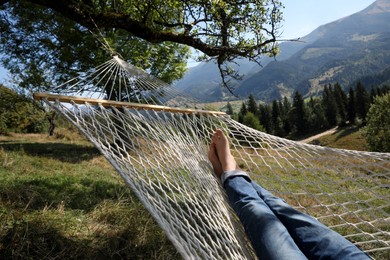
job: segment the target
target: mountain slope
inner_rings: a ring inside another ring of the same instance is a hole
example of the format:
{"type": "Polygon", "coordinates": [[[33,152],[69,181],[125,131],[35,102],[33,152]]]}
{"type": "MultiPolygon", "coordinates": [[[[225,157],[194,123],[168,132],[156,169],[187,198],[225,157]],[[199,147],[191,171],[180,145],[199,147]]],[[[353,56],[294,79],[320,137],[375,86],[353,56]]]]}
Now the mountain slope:
{"type": "Polygon", "coordinates": [[[390,0],[378,0],[363,11],[320,27],[312,33],[319,36],[313,43],[307,45],[286,60],[272,62],[262,70],[248,79],[244,80],[237,90],[238,94],[242,96],[253,94],[258,98],[267,101],[289,95],[297,90],[304,94],[315,94],[322,90],[324,84],[339,82],[342,86],[347,87],[359,78],[381,73],[390,66],[390,22],[390,0]]]}
{"type": "MultiPolygon", "coordinates": [[[[234,83],[236,87],[236,94],[242,97],[246,97],[250,94],[254,94],[257,99],[268,101],[285,96],[289,96],[296,90],[307,95],[312,95],[321,92],[325,84],[338,82],[346,88],[361,78],[371,78],[375,75],[385,75],[390,68],[390,0],[378,0],[363,11],[328,24],[321,26],[308,35],[302,38],[300,42],[285,42],[280,44],[280,53],[276,59],[266,57],[262,58],[262,67],[244,60],[237,60],[239,73],[246,75],[242,81],[234,83]]],[[[221,85],[221,80],[216,64],[209,62],[190,69],[184,78],[176,83],[176,87],[204,101],[215,101],[222,100],[228,97],[228,92],[221,85]]]]}
{"type": "MultiPolygon", "coordinates": [[[[197,66],[189,69],[183,78],[176,82],[175,85],[176,88],[186,93],[203,101],[213,101],[222,100],[226,96],[230,95],[227,89],[221,87],[221,78],[220,73],[216,64],[213,60],[208,62],[204,62],[197,66]]],[[[260,67],[257,64],[246,61],[247,60],[240,60],[236,60],[237,64],[231,64],[232,67],[239,69],[240,73],[245,74],[249,74],[254,71],[261,69],[254,66],[260,67]]],[[[234,82],[233,84],[238,84],[238,82],[234,82]]]]}
{"type": "MultiPolygon", "coordinates": [[[[204,62],[197,66],[189,69],[183,78],[175,83],[175,87],[193,96],[205,101],[218,101],[223,99],[226,97],[231,99],[231,94],[220,85],[222,84],[220,73],[216,64],[213,60],[208,62],[204,62]]],[[[280,51],[276,58],[276,60],[281,61],[285,60],[289,58],[298,51],[307,45],[315,41],[318,37],[317,33],[314,33],[305,37],[301,38],[299,42],[284,42],[279,45],[280,51]]],[[[270,63],[274,61],[275,59],[267,56],[266,56],[261,59],[261,67],[259,64],[242,59],[235,60],[236,64],[231,63],[231,66],[237,70],[245,79],[250,77],[260,71],[270,63]]],[[[237,88],[241,85],[242,81],[232,83],[237,88]]]]}

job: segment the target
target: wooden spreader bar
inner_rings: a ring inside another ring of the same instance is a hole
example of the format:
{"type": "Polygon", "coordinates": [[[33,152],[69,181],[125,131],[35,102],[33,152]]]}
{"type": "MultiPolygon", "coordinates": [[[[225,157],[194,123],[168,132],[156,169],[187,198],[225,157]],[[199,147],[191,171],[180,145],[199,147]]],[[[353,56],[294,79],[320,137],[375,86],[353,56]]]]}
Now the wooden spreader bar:
{"type": "Polygon", "coordinates": [[[209,111],[190,109],[175,108],[166,106],[154,105],[144,104],[125,102],[97,99],[78,97],[60,95],[44,93],[34,93],[33,96],[35,100],[41,100],[45,99],[49,101],[58,101],[67,103],[71,103],[73,102],[79,104],[83,104],[87,103],[93,105],[101,105],[105,107],[117,107],[135,109],[149,110],[169,112],[177,113],[196,114],[221,115],[226,115],[226,113],[218,111],[209,111]]]}

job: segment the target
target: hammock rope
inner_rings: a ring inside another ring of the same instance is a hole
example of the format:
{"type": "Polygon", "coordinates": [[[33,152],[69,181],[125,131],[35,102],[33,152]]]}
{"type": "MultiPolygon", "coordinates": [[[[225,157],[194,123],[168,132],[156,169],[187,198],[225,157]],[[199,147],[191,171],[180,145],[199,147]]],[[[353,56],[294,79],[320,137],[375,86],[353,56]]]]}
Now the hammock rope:
{"type": "Polygon", "coordinates": [[[388,256],[390,251],[390,154],[351,151],[321,147],[283,139],[247,127],[233,120],[226,114],[212,111],[192,98],[187,97],[172,87],[127,63],[117,56],[93,70],[56,88],[52,93],[36,93],[35,97],[58,111],[76,126],[100,151],[115,168],[162,228],[184,258],[222,259],[254,259],[255,255],[236,216],[228,204],[223,189],[214,175],[207,157],[207,152],[213,130],[223,128],[229,137],[232,152],[240,168],[248,172],[255,181],[278,196],[282,197],[292,206],[315,217],[350,240],[373,257],[388,256]]]}

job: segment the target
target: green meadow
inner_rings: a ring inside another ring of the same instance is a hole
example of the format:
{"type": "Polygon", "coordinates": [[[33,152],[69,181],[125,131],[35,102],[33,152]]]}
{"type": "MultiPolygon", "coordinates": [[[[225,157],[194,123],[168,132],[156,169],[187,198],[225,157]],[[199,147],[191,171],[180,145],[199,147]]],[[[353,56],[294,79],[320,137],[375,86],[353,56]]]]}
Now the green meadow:
{"type": "MultiPolygon", "coordinates": [[[[0,137],[0,254],[2,259],[166,259],[180,259],[181,257],[151,216],[113,168],[92,144],[79,134],[73,127],[66,126],[56,130],[55,136],[50,137],[45,134],[12,134],[0,137]]],[[[330,136],[321,137],[318,142],[322,145],[352,149],[358,147],[364,148],[364,143],[356,129],[344,129],[330,136]]],[[[310,172],[306,172],[304,177],[294,171],[277,176],[294,185],[299,177],[302,183],[309,183],[310,172]]],[[[263,178],[269,180],[269,186],[282,191],[283,187],[275,177],[265,169],[257,169],[263,172],[263,178]]],[[[313,207],[310,213],[318,217],[322,214],[329,214],[328,209],[313,207]]],[[[313,198],[307,196],[301,199],[301,204],[311,209],[313,198]]],[[[375,258],[382,259],[389,257],[388,252],[379,251],[372,253],[375,258]]],[[[333,218],[322,220],[332,225],[333,218]]],[[[294,198],[284,198],[294,205],[294,198]]],[[[342,226],[339,233],[349,233],[342,226]]],[[[333,188],[325,183],[323,189],[333,188]]],[[[262,165],[261,161],[254,161],[258,165],[262,165]]],[[[306,186],[304,190],[310,190],[310,186],[306,186]]],[[[380,227],[385,231],[389,227],[380,227]]],[[[349,190],[353,194],[353,186],[349,190]]],[[[368,200],[362,196],[361,200],[368,200]]],[[[244,164],[239,166],[245,168],[244,164]]]]}
{"type": "Polygon", "coordinates": [[[53,138],[43,134],[11,134],[7,136],[0,136],[0,254],[2,259],[177,259],[181,257],[151,216],[111,166],[95,148],[74,130],[60,129],[53,138]]]}

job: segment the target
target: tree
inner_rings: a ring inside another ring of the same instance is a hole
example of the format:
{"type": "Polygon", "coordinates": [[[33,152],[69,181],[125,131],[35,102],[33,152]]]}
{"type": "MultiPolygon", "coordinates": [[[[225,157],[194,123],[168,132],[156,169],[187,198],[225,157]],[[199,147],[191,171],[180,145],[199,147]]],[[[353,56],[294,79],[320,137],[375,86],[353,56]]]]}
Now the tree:
{"type": "Polygon", "coordinates": [[[370,102],[370,98],[368,93],[361,82],[358,82],[355,91],[355,103],[356,113],[359,118],[362,119],[363,123],[364,125],[366,121],[366,116],[369,109],[370,102]]]}
{"type": "Polygon", "coordinates": [[[43,132],[47,127],[46,115],[43,108],[37,103],[33,102],[29,99],[23,96],[19,95],[13,91],[1,85],[0,86],[0,134],[5,134],[9,132],[36,133],[43,132]]]}
{"type": "Polygon", "coordinates": [[[379,93],[376,93],[380,96],[384,95],[390,92],[390,85],[384,85],[380,87],[379,87],[377,91],[379,93]]]}
{"type": "Polygon", "coordinates": [[[246,106],[244,102],[243,102],[239,112],[238,115],[238,122],[243,123],[244,117],[248,111],[246,106]]]}
{"type": "Polygon", "coordinates": [[[315,99],[311,97],[308,103],[308,122],[310,131],[315,131],[323,129],[327,124],[327,122],[321,100],[319,99],[315,99]]]}
{"type": "Polygon", "coordinates": [[[347,107],[348,101],[346,93],[343,91],[339,83],[336,83],[333,88],[333,95],[336,103],[337,109],[337,116],[338,114],[337,120],[337,124],[341,126],[345,125],[346,122],[348,118],[347,117],[347,107]]]}
{"type": "Polygon", "coordinates": [[[32,91],[47,91],[56,86],[97,66],[106,61],[110,55],[116,55],[112,50],[102,47],[98,40],[108,42],[113,49],[125,56],[127,61],[146,70],[153,75],[158,77],[167,82],[171,82],[184,74],[186,66],[185,61],[189,54],[187,46],[167,42],[159,43],[151,43],[118,29],[102,30],[102,36],[97,38],[88,32],[88,28],[64,17],[53,10],[25,1],[11,1],[1,6],[4,10],[0,11],[0,51],[3,57],[1,62],[17,80],[17,86],[32,91]]]}
{"type": "Polygon", "coordinates": [[[261,131],[265,131],[264,127],[260,124],[259,119],[252,113],[248,111],[245,115],[243,119],[243,124],[257,130],[261,131]]]}
{"type": "Polygon", "coordinates": [[[280,110],[279,103],[276,99],[272,103],[272,113],[271,111],[272,119],[272,123],[274,127],[273,132],[273,134],[279,136],[283,136],[284,132],[283,131],[283,126],[282,121],[280,116],[281,112],[280,110]]]}
{"type": "Polygon", "coordinates": [[[390,104],[390,93],[383,96],[377,96],[374,101],[373,105],[371,106],[367,115],[367,124],[364,130],[364,135],[366,138],[370,150],[378,152],[390,152],[390,104]]]}
{"type": "Polygon", "coordinates": [[[255,115],[259,114],[258,113],[258,107],[255,99],[253,95],[251,93],[248,98],[247,107],[248,111],[254,114],[255,115]]]}
{"type": "Polygon", "coordinates": [[[307,128],[308,126],[307,113],[304,101],[302,96],[298,91],[294,93],[292,108],[290,112],[291,124],[293,128],[293,130],[297,135],[301,135],[306,133],[308,129],[307,128]]]}
{"type": "Polygon", "coordinates": [[[375,97],[380,96],[387,94],[390,90],[390,87],[386,85],[384,85],[380,87],[373,86],[371,89],[370,94],[370,102],[373,103],[375,99],[375,97]]]}
{"type": "MultiPolygon", "coordinates": [[[[59,57],[64,54],[72,56],[76,61],[69,57],[71,68],[85,67],[90,68],[90,63],[100,56],[92,51],[99,48],[95,41],[86,35],[87,29],[94,31],[99,28],[110,43],[114,43],[114,50],[118,51],[123,54],[121,46],[128,46],[134,42],[140,43],[135,50],[135,56],[147,63],[148,58],[160,60],[159,52],[167,52],[165,66],[169,67],[172,58],[183,60],[183,46],[189,46],[206,54],[199,59],[216,59],[224,84],[231,90],[228,84],[229,77],[239,78],[238,74],[225,64],[239,57],[247,58],[252,61],[258,62],[262,54],[275,55],[278,48],[276,43],[282,19],[281,10],[282,6],[279,0],[224,1],[194,0],[181,1],[171,0],[149,0],[118,1],[112,0],[105,1],[91,0],[28,0],[24,1],[8,0],[2,0],[0,6],[3,10],[1,14],[2,25],[1,30],[2,45],[7,45],[7,41],[4,37],[13,39],[7,46],[25,46],[29,40],[36,41],[34,50],[41,50],[31,54],[24,48],[18,48],[10,54],[6,53],[10,48],[2,48],[2,54],[7,56],[7,65],[16,61],[20,64],[31,63],[29,58],[33,58],[34,63],[29,66],[31,73],[42,73],[45,63],[53,63],[51,59],[59,57]],[[143,60],[142,47],[144,43],[148,52],[154,52],[143,60]],[[82,54],[78,49],[86,51],[80,64],[78,54],[82,54]],[[32,56],[28,58],[21,57],[20,52],[24,52],[32,56]],[[19,36],[6,37],[10,32],[19,36]],[[71,43],[69,48],[61,48],[66,46],[65,42],[71,43]],[[45,52],[50,49],[53,53],[45,52]],[[68,40],[64,35],[70,36],[68,40]]],[[[151,64],[140,64],[149,67],[152,72],[151,64]]],[[[61,65],[58,61],[54,64],[61,65]]]]}
{"type": "Polygon", "coordinates": [[[380,92],[378,87],[374,86],[373,86],[370,91],[370,103],[373,103],[375,99],[375,97],[379,95],[380,92]]]}
{"type": "Polygon", "coordinates": [[[332,92],[331,86],[330,85],[324,87],[324,91],[322,97],[323,106],[327,122],[328,122],[329,126],[333,126],[337,125],[337,118],[338,114],[336,101],[332,92]]]}
{"type": "Polygon", "coordinates": [[[226,113],[229,115],[233,115],[234,111],[233,110],[232,104],[231,106],[230,102],[227,102],[226,113]]]}
{"type": "Polygon", "coordinates": [[[260,102],[259,107],[259,115],[260,123],[265,129],[267,133],[272,133],[273,131],[272,116],[271,107],[266,104],[261,104],[260,102]]]}
{"type": "Polygon", "coordinates": [[[350,124],[354,124],[355,122],[356,115],[355,104],[355,95],[354,91],[352,87],[350,87],[348,97],[348,104],[347,108],[348,116],[348,120],[350,124]]]}
{"type": "Polygon", "coordinates": [[[281,108],[281,117],[283,124],[283,128],[285,135],[289,134],[291,132],[291,128],[290,121],[288,116],[291,109],[291,104],[287,97],[284,97],[283,100],[281,108]]]}

